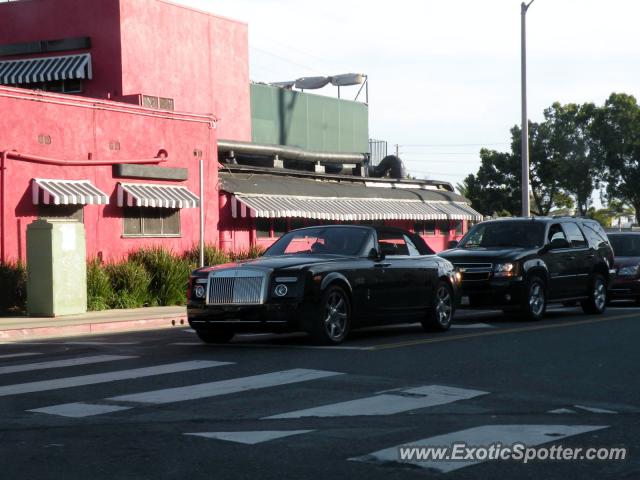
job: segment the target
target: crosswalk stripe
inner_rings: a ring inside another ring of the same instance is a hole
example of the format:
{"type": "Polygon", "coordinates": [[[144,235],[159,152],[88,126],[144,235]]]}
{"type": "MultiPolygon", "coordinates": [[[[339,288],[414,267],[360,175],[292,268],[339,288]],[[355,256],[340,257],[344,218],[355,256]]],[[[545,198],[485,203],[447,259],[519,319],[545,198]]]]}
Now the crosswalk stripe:
{"type": "Polygon", "coordinates": [[[592,413],[613,414],[617,414],[617,412],[610,410],[601,408],[593,407],[578,405],[574,405],[576,408],[587,411],[592,413]]]}
{"type": "Polygon", "coordinates": [[[305,417],[328,417],[390,415],[407,411],[440,405],[469,399],[489,393],[484,391],[465,389],[436,385],[426,386],[379,394],[373,396],[306,409],[289,412],[266,417],[268,419],[298,418],[305,417]]]}
{"type": "Polygon", "coordinates": [[[212,439],[221,440],[251,445],[285,437],[312,432],[314,430],[291,430],[289,431],[256,431],[234,432],[208,432],[186,433],[184,435],[197,436],[212,439]]]}
{"type": "Polygon", "coordinates": [[[95,341],[68,341],[63,343],[66,345],[89,346],[120,346],[137,345],[141,342],[117,342],[95,341]]]}
{"type": "Polygon", "coordinates": [[[531,447],[551,442],[556,442],[565,438],[606,428],[609,426],[574,425],[486,425],[410,442],[374,452],[360,457],[353,458],[349,460],[371,463],[387,463],[391,462],[414,465],[422,468],[435,470],[444,473],[477,464],[483,462],[479,460],[450,460],[414,459],[400,460],[400,447],[413,447],[424,448],[450,446],[463,443],[469,446],[490,446],[498,443],[508,446],[518,443],[531,447]]]}
{"type": "Polygon", "coordinates": [[[466,324],[462,323],[464,324],[455,324],[451,325],[452,330],[453,329],[469,329],[488,328],[495,328],[494,326],[486,323],[476,323],[466,324]]]}
{"type": "Polygon", "coordinates": [[[139,358],[135,356],[105,355],[95,355],[97,356],[82,357],[44,362],[33,363],[0,367],[0,374],[6,374],[40,370],[58,368],[78,366],[128,359],[139,358]]]}
{"type": "Polygon", "coordinates": [[[79,403],[71,403],[29,410],[29,412],[42,413],[67,417],[78,418],[126,410],[132,407],[112,405],[90,404],[77,402],[79,403]]]}
{"type": "Polygon", "coordinates": [[[4,359],[15,358],[31,356],[41,355],[41,353],[35,352],[24,352],[22,353],[16,353],[12,354],[0,355],[0,359],[4,359]]]}
{"type": "Polygon", "coordinates": [[[277,372],[199,384],[182,387],[163,389],[114,397],[107,399],[111,401],[132,402],[146,404],[162,404],[206,398],[252,390],[278,386],[324,378],[343,374],[338,372],[304,369],[292,369],[277,372]]]}
{"type": "Polygon", "coordinates": [[[53,390],[104,383],[115,381],[124,380],[175,373],[207,368],[216,367],[230,364],[230,362],[204,361],[188,361],[176,363],[109,372],[96,374],[46,380],[5,386],[0,386],[0,397],[21,394],[53,390]]]}

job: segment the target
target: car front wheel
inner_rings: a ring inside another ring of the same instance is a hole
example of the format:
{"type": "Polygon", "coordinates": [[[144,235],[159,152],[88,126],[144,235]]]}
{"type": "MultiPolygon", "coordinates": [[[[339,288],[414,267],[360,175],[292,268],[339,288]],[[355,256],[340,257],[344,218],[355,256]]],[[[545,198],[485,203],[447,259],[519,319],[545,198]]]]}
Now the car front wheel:
{"type": "Polygon", "coordinates": [[[203,342],[212,344],[217,343],[228,343],[232,339],[234,335],[234,331],[216,329],[212,330],[197,329],[196,333],[203,342]]]}
{"type": "Polygon", "coordinates": [[[607,285],[603,276],[599,274],[595,274],[593,277],[589,294],[589,299],[582,301],[582,307],[584,312],[588,314],[602,314],[606,311],[607,301],[608,300],[607,285]]]}
{"type": "Polygon", "coordinates": [[[319,312],[312,325],[310,333],[314,343],[321,345],[336,345],[342,343],[346,338],[349,332],[351,324],[351,303],[347,294],[344,289],[337,285],[331,285],[324,293],[319,308],[319,312]]]}
{"type": "Polygon", "coordinates": [[[533,276],[535,277],[530,277],[526,283],[525,294],[525,299],[521,307],[521,313],[525,320],[532,321],[536,321],[542,319],[546,311],[547,301],[545,284],[540,278],[533,276]]]}
{"type": "Polygon", "coordinates": [[[454,297],[452,287],[447,283],[441,280],[436,288],[432,306],[429,310],[425,319],[421,322],[423,327],[427,331],[445,331],[450,328],[455,310],[454,297]]]}

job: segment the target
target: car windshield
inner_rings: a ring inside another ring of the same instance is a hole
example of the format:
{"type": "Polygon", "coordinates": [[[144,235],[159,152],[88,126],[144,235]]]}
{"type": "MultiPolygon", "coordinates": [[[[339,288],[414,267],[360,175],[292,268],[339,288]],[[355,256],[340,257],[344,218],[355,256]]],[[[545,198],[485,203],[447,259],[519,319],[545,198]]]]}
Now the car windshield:
{"type": "Polygon", "coordinates": [[[640,257],[640,235],[611,235],[609,238],[615,254],[616,256],[635,257],[640,257]]]}
{"type": "Polygon", "coordinates": [[[524,221],[514,221],[502,222],[480,223],[467,233],[460,242],[459,248],[493,248],[497,247],[526,248],[532,248],[541,247],[544,243],[544,238],[545,226],[542,222],[524,221]]]}
{"type": "Polygon", "coordinates": [[[315,228],[308,228],[290,232],[286,234],[277,241],[265,252],[264,256],[273,256],[299,254],[326,254],[354,256],[358,254],[363,250],[364,244],[370,236],[370,231],[364,228],[332,227],[319,227],[315,228]]]}

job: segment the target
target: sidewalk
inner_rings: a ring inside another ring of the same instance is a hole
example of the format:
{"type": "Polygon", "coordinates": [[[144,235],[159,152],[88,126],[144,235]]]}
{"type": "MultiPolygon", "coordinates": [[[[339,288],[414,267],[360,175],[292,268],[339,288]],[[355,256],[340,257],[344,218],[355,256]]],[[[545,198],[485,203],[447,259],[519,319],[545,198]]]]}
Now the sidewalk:
{"type": "Polygon", "coordinates": [[[146,308],[123,310],[109,310],[54,318],[46,317],[0,317],[0,342],[86,335],[149,329],[169,328],[175,326],[188,326],[185,307],[150,307],[146,308]]]}

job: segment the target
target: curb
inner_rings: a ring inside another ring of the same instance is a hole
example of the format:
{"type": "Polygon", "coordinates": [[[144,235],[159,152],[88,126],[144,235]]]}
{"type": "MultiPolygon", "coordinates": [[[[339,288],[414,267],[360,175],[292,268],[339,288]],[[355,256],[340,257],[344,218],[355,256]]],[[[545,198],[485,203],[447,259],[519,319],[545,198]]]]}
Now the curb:
{"type": "Polygon", "coordinates": [[[145,319],[98,322],[91,322],[82,324],[70,325],[57,325],[5,330],[0,330],[0,341],[15,341],[35,339],[47,339],[60,337],[102,334],[130,331],[136,331],[167,328],[182,327],[188,327],[187,316],[184,315],[145,319]]]}

